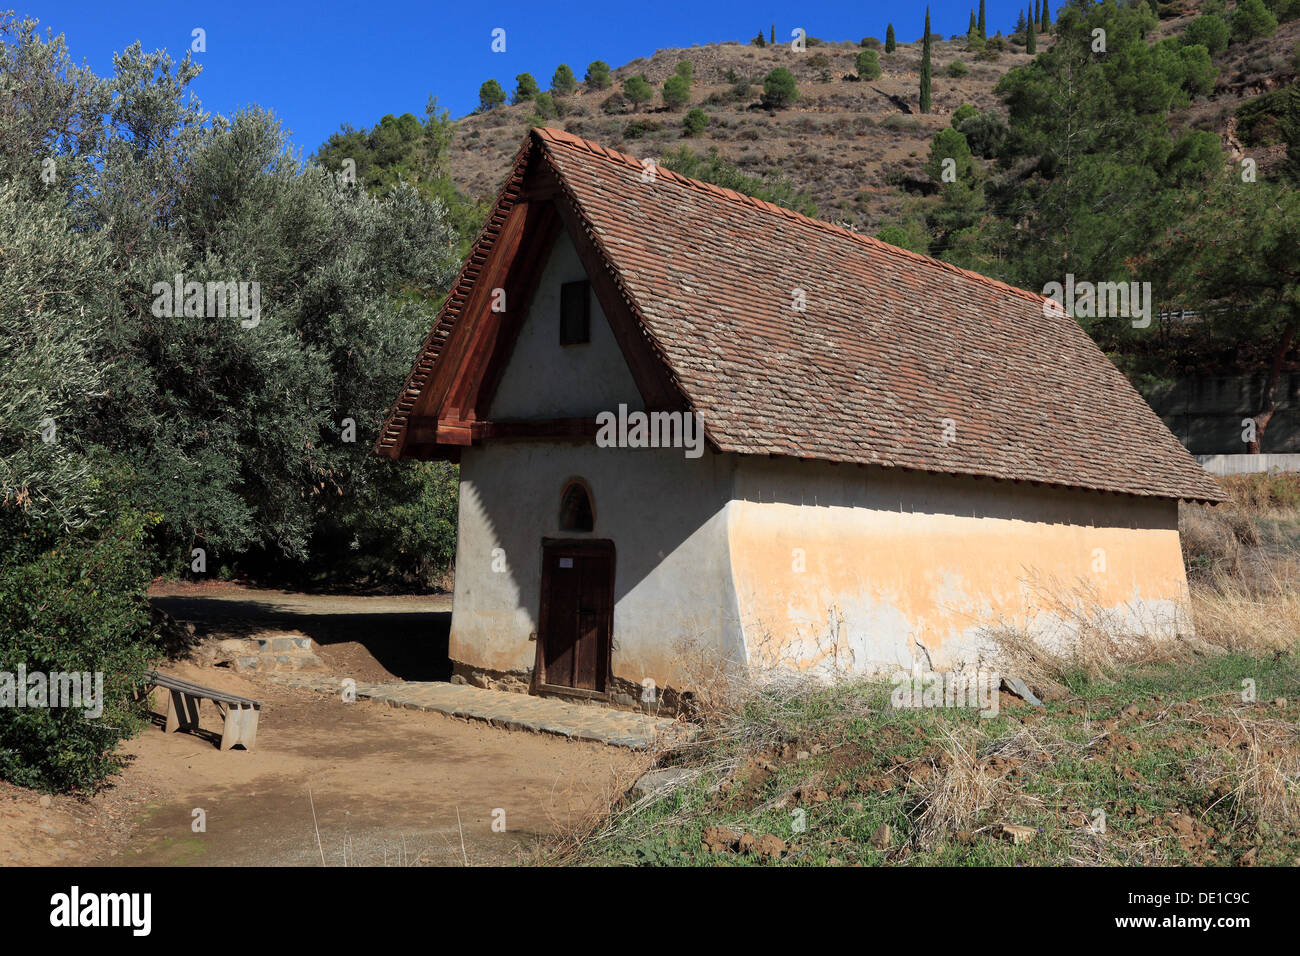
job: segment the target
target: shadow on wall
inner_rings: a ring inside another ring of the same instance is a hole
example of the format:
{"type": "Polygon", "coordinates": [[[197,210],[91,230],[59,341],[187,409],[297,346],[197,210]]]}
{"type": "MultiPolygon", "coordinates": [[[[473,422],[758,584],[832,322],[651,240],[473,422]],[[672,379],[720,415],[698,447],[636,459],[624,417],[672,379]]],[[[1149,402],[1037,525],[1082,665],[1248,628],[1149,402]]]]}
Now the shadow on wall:
{"type": "Polygon", "coordinates": [[[1167,500],[972,477],[941,475],[868,466],[842,465],[786,459],[757,459],[740,470],[736,498],[755,503],[797,505],[824,508],[866,508],[889,514],[913,514],[1022,521],[1050,525],[1177,530],[1177,509],[1167,500]]]}
{"type": "Polygon", "coordinates": [[[468,577],[468,561],[478,561],[489,567],[494,556],[483,548],[500,548],[504,558],[505,578],[516,595],[515,606],[537,622],[543,539],[612,540],[616,549],[615,604],[621,606],[630,593],[642,589],[645,600],[659,602],[665,617],[676,617],[670,609],[687,607],[709,588],[715,602],[724,596],[714,584],[730,578],[725,522],[721,514],[727,506],[731,466],[724,455],[708,454],[700,459],[685,459],[680,450],[636,451],[578,446],[520,446],[462,462],[462,493],[473,510],[471,539],[480,547],[458,554],[458,565],[468,577]],[[576,477],[590,489],[595,522],[590,533],[567,531],[560,526],[563,489],[576,477]],[[644,455],[643,463],[630,456],[644,455]]]}

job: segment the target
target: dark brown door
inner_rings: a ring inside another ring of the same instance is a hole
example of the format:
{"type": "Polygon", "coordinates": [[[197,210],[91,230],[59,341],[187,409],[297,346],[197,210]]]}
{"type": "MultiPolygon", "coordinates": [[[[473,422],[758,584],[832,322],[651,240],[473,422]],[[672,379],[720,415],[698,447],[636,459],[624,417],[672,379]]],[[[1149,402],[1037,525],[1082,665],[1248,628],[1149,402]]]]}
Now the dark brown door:
{"type": "Polygon", "coordinates": [[[544,685],[602,694],[606,693],[611,647],[614,583],[614,550],[610,542],[548,542],[544,544],[540,630],[542,681],[544,685]]]}

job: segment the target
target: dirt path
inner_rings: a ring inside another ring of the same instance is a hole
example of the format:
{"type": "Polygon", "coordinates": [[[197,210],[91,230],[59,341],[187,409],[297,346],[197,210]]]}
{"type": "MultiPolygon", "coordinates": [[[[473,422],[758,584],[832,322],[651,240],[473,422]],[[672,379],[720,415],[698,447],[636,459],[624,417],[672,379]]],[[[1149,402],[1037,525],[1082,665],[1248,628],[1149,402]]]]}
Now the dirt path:
{"type": "MultiPolygon", "coordinates": [[[[484,724],[279,686],[262,678],[192,663],[172,663],[166,669],[177,676],[263,701],[256,749],[221,752],[205,738],[151,728],[122,746],[131,763],[110,787],[86,801],[58,796],[42,807],[36,794],[13,787],[0,787],[0,863],[119,865],[320,865],[405,864],[485,864],[523,861],[540,838],[576,825],[627,789],[648,758],[622,749],[494,728],[484,724]],[[201,810],[205,828],[196,833],[196,810],[201,810]]],[[[437,644],[427,636],[447,602],[435,599],[319,597],[236,590],[220,595],[171,594],[169,612],[211,637],[250,635],[263,625],[332,635],[320,653],[369,660],[369,668],[392,674],[365,650],[375,640],[392,652],[389,661],[412,663],[422,656],[402,641],[426,651],[437,644]],[[340,619],[364,622],[368,630],[351,641],[340,619]],[[388,614],[405,619],[389,625],[388,614]]],[[[206,710],[203,730],[220,729],[216,710],[206,710]]]]}

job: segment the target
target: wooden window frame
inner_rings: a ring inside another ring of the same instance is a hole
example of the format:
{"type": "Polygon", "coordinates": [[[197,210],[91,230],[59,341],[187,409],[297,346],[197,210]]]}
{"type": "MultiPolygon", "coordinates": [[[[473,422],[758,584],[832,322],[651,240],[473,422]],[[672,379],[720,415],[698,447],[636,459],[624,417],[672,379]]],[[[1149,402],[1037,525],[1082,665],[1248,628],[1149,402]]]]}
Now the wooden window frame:
{"type": "Polygon", "coordinates": [[[571,282],[561,283],[560,306],[559,339],[561,347],[589,344],[591,339],[590,303],[591,299],[591,284],[588,279],[571,282]],[[566,307],[566,290],[572,290],[576,293],[580,288],[581,304],[580,316],[571,316],[566,307]],[[580,323],[580,330],[571,327],[574,322],[580,323]]]}

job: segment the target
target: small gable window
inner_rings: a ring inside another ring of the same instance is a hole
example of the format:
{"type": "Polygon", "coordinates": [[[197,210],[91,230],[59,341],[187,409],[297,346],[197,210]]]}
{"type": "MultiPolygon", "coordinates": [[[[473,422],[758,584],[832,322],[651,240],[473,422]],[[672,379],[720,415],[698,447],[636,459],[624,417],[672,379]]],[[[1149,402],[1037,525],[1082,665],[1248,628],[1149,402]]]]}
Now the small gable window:
{"type": "Polygon", "coordinates": [[[564,346],[589,343],[590,339],[590,307],[589,281],[584,280],[575,282],[565,283],[561,285],[561,297],[560,344],[564,346]]]}
{"type": "Polygon", "coordinates": [[[589,490],[584,482],[579,479],[570,481],[565,487],[562,496],[560,518],[560,527],[562,531],[581,532],[589,532],[593,530],[594,524],[593,510],[589,490]]]}

